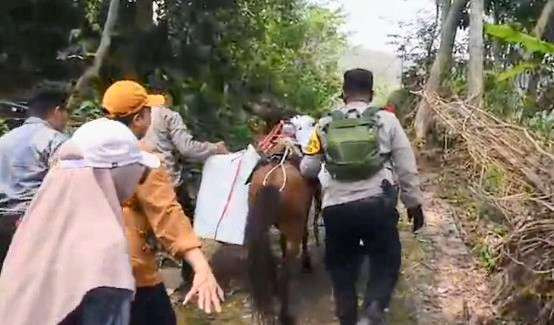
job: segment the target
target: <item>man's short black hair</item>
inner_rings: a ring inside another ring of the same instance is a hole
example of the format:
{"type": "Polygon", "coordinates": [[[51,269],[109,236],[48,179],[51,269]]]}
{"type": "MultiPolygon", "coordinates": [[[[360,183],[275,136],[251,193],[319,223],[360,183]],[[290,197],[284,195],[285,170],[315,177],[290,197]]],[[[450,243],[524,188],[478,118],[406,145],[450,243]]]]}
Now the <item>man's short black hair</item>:
{"type": "Polygon", "coordinates": [[[363,93],[367,93],[373,90],[373,75],[371,71],[363,69],[355,69],[349,70],[344,73],[344,78],[343,89],[344,93],[355,94],[363,93]]]}
{"type": "Polygon", "coordinates": [[[113,120],[124,124],[125,126],[130,127],[135,117],[141,113],[135,113],[130,115],[121,117],[113,118],[113,120]]]}
{"type": "MultiPolygon", "coordinates": [[[[135,117],[135,116],[140,115],[144,112],[144,109],[142,109],[137,112],[126,116],[120,117],[113,117],[115,118],[110,117],[110,119],[121,123],[127,126],[128,127],[130,127],[135,117]]],[[[102,108],[102,110],[104,114],[104,116],[108,116],[110,115],[108,110],[104,108],[102,108]]]]}
{"type": "Polygon", "coordinates": [[[58,107],[61,109],[65,109],[66,100],[67,96],[65,92],[57,91],[41,91],[32,97],[32,98],[29,102],[28,115],[41,118],[46,119],[51,112],[52,112],[58,107]]]}

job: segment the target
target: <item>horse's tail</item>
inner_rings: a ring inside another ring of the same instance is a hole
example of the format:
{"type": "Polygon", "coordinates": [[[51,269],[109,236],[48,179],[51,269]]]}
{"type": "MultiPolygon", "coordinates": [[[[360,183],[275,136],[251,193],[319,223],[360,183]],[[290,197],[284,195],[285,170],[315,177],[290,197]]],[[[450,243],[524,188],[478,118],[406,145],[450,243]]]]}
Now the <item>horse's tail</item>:
{"type": "Polygon", "coordinates": [[[256,193],[253,203],[250,207],[247,220],[245,235],[248,252],[247,265],[248,263],[248,277],[254,310],[264,319],[270,319],[274,316],[273,303],[273,299],[277,291],[277,271],[276,258],[271,249],[269,231],[271,226],[276,223],[279,215],[280,202],[281,198],[279,190],[275,187],[271,186],[265,186],[256,193]]]}

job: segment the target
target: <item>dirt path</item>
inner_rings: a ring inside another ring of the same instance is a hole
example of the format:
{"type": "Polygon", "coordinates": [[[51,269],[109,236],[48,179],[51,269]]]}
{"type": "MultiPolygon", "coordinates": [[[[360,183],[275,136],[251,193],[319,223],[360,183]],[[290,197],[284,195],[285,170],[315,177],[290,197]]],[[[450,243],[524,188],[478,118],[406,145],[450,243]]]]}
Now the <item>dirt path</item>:
{"type": "MultiPolygon", "coordinates": [[[[491,319],[494,314],[492,307],[489,303],[492,290],[488,286],[486,274],[461,240],[452,215],[453,209],[435,195],[441,191],[436,184],[437,175],[429,171],[423,175],[427,226],[416,236],[412,235],[404,214],[399,226],[403,248],[403,259],[402,274],[393,299],[388,317],[390,324],[406,325],[411,324],[485,324],[484,319],[491,319]]],[[[333,306],[329,281],[323,267],[323,247],[316,247],[312,242],[311,247],[314,265],[314,273],[301,275],[299,291],[302,297],[300,305],[300,324],[338,324],[333,312],[333,306]]],[[[177,292],[172,297],[176,303],[180,324],[194,325],[207,324],[253,324],[247,293],[239,290],[229,296],[222,314],[215,316],[203,315],[191,307],[180,307],[181,293],[177,292]]],[[[179,281],[175,270],[165,270],[168,286],[173,289],[179,281]]],[[[208,250],[214,250],[213,245],[207,244],[208,250]]],[[[362,278],[360,282],[366,281],[362,278]]]]}

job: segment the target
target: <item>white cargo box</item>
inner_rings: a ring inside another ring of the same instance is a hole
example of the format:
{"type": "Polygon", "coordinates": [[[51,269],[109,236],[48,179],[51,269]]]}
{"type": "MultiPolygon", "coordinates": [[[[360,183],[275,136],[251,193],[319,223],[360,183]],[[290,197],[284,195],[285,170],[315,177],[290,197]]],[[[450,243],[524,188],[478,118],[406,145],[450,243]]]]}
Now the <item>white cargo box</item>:
{"type": "Polygon", "coordinates": [[[202,238],[211,239],[227,243],[242,245],[244,241],[244,234],[248,209],[248,197],[249,185],[245,184],[260,157],[253,147],[249,146],[246,150],[231,154],[213,156],[206,161],[203,171],[201,184],[197,200],[194,221],[194,229],[197,235],[202,238]]]}

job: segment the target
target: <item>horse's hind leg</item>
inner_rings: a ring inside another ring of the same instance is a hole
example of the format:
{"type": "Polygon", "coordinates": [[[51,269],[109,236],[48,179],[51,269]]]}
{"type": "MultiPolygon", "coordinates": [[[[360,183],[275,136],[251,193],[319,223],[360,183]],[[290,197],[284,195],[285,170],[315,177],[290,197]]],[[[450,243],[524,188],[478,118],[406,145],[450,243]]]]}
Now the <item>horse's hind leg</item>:
{"type": "Polygon", "coordinates": [[[308,227],[306,225],[302,240],[302,257],[301,255],[302,263],[302,271],[307,273],[311,273],[312,271],[312,267],[311,258],[308,247],[309,231],[308,227]]]}
{"type": "Polygon", "coordinates": [[[293,289],[295,285],[295,276],[299,268],[299,259],[300,243],[296,242],[286,241],[286,256],[283,262],[283,266],[281,274],[280,283],[281,308],[280,313],[280,322],[284,325],[293,325],[297,324],[296,317],[297,319],[297,312],[299,308],[299,301],[295,301],[292,294],[298,295],[298,291],[293,289]]]}

